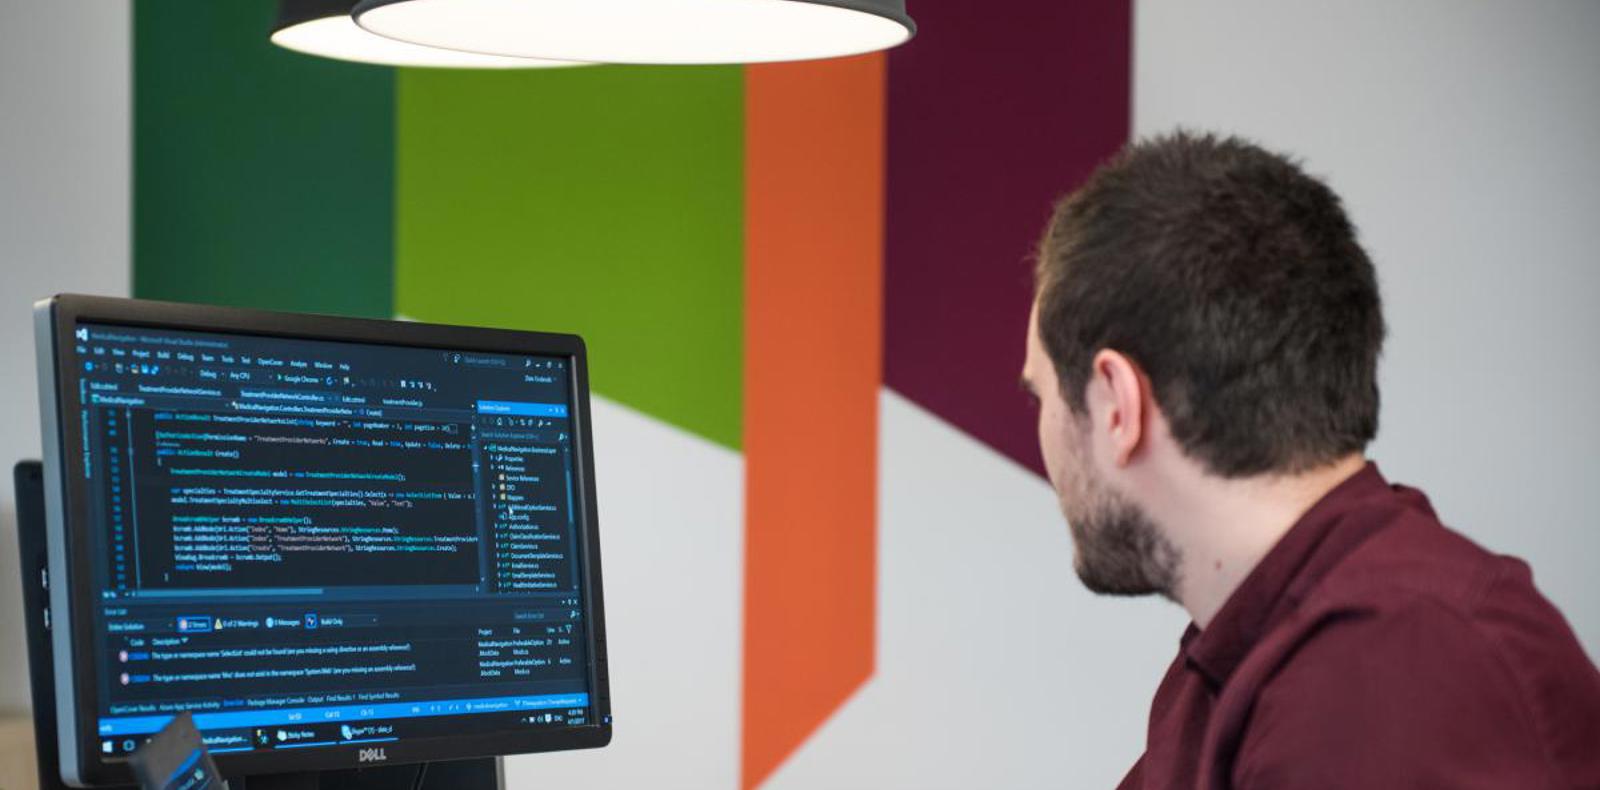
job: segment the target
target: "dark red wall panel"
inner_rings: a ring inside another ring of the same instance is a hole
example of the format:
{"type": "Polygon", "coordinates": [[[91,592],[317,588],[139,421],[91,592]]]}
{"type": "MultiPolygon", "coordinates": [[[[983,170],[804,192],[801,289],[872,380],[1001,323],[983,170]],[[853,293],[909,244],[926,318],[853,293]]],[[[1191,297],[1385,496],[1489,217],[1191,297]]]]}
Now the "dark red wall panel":
{"type": "Polygon", "coordinates": [[[1032,412],[1018,388],[1031,288],[1031,252],[1055,198],[1071,189],[1127,140],[1131,124],[1132,1],[1088,2],[1069,0],[1009,0],[999,3],[928,0],[910,5],[920,29],[918,37],[889,56],[885,326],[886,385],[1018,462],[1041,472],[1032,412]]]}

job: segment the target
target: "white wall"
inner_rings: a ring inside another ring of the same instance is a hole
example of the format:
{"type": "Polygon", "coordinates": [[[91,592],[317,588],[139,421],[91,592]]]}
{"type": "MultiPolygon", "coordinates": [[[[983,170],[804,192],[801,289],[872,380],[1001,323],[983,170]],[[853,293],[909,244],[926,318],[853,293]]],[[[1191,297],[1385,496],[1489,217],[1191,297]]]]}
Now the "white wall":
{"type": "Polygon", "coordinates": [[[1136,5],[1135,128],[1140,135],[1184,126],[1239,133],[1300,157],[1342,195],[1379,270],[1391,333],[1382,369],[1382,427],[1372,455],[1391,479],[1423,487],[1446,522],[1496,551],[1520,555],[1532,564],[1538,585],[1564,612],[1593,657],[1600,655],[1600,523],[1592,496],[1600,476],[1600,350],[1600,48],[1600,2],[1570,0],[1532,3],[1443,0],[1324,2],[1147,0],[1136,5]]]}
{"type": "Polygon", "coordinates": [[[11,467],[17,459],[39,457],[40,443],[30,304],[36,297],[64,291],[127,295],[130,269],[130,27],[128,4],[103,0],[0,0],[0,383],[0,574],[0,710],[26,708],[28,689],[23,639],[11,467]]]}

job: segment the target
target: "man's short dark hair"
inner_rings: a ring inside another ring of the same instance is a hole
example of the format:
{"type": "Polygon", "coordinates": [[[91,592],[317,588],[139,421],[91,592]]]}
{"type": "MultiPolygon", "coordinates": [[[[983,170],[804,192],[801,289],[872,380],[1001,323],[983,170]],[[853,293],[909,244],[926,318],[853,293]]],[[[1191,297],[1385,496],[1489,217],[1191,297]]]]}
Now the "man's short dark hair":
{"type": "Polygon", "coordinates": [[[1379,403],[1376,368],[1385,332],[1375,272],[1334,192],[1289,159],[1237,138],[1179,132],[1130,145],[1094,173],[1085,185],[1059,202],[1038,250],[1039,337],[1057,370],[1064,398],[1075,414],[1083,415],[1093,355],[1104,348],[1119,351],[1141,366],[1181,448],[1223,478],[1306,471],[1365,448],[1377,431],[1379,403]]]}

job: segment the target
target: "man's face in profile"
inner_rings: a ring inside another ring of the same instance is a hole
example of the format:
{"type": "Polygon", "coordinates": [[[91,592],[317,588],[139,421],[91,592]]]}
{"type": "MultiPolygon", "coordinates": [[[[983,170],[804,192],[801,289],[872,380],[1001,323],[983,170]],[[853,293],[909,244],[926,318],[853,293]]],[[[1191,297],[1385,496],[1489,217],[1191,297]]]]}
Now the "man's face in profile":
{"type": "Polygon", "coordinates": [[[1059,377],[1040,340],[1038,328],[1039,311],[1037,300],[1030,315],[1023,383],[1038,399],[1038,434],[1047,475],[1056,493],[1075,545],[1074,570],[1088,589],[1099,594],[1138,595],[1157,593],[1172,597],[1176,585],[1178,553],[1156,526],[1136,504],[1106,484],[1093,460],[1089,415],[1076,415],[1061,396],[1059,377]]]}

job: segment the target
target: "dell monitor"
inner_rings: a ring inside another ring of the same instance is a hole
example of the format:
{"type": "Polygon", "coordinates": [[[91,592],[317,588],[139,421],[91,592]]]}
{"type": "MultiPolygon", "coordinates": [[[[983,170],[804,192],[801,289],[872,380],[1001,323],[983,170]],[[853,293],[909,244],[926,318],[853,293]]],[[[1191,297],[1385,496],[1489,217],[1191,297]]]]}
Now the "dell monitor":
{"type": "Polygon", "coordinates": [[[577,336],[265,312],[63,294],[36,305],[57,732],[62,777],[73,786],[129,783],[128,755],[181,711],[191,713],[223,775],[231,778],[604,746],[611,729],[585,348],[577,336]]]}

